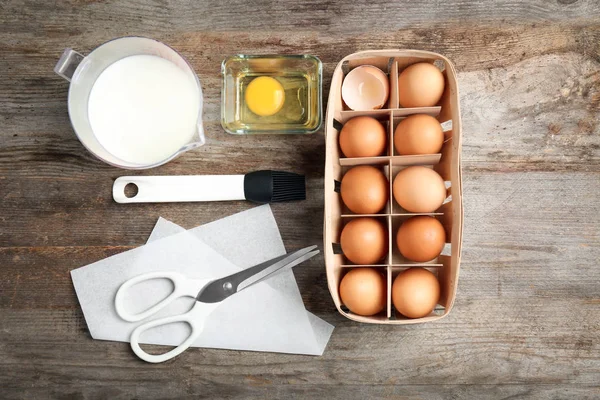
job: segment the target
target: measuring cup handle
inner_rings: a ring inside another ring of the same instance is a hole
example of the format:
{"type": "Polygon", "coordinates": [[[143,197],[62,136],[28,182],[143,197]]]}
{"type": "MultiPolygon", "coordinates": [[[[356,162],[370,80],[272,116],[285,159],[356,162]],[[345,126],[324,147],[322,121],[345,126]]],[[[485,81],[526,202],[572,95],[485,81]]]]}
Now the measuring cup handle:
{"type": "Polygon", "coordinates": [[[77,68],[85,56],[73,50],[73,49],[68,48],[64,50],[64,51],[59,60],[54,68],[54,72],[65,79],[70,82],[77,68]]]}

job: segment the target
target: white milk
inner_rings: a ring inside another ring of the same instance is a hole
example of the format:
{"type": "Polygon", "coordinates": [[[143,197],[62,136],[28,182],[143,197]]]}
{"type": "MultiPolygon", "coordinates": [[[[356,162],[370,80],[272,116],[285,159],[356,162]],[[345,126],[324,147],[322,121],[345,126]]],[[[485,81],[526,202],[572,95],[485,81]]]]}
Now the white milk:
{"type": "Polygon", "coordinates": [[[157,56],[145,55],[137,55],[124,58],[112,64],[103,71],[95,82],[90,93],[88,107],[88,118],[94,134],[105,149],[120,159],[133,163],[150,164],[164,160],[190,141],[196,130],[200,98],[194,78],[171,62],[157,56]]]}

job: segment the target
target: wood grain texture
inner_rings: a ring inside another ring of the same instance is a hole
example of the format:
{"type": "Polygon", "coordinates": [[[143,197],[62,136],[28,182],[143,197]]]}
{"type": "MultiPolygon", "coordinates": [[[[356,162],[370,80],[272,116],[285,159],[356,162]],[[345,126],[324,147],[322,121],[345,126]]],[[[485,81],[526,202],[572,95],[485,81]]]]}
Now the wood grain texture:
{"type": "Polygon", "coordinates": [[[126,399],[131,398],[412,398],[445,399],[527,398],[531,399],[600,398],[600,268],[600,4],[596,1],[553,0],[344,2],[272,1],[190,2],[137,0],[104,2],[75,0],[54,2],[0,1],[0,337],[0,398],[126,399]],[[239,53],[312,53],[324,62],[324,97],[336,62],[349,53],[370,48],[415,48],[440,52],[455,62],[459,75],[463,124],[464,234],[463,257],[456,305],[448,317],[436,323],[405,327],[360,325],[336,313],[327,289],[323,259],[316,256],[295,272],[307,308],[337,326],[323,357],[195,349],[163,365],[147,365],[135,358],[126,344],[91,340],[69,278],[69,270],[143,244],[159,215],[189,228],[252,207],[246,203],[118,205],[111,198],[111,181],[124,172],[102,164],[86,152],[72,133],[66,108],[67,84],[51,71],[65,46],[86,52],[109,38],[132,34],[147,35],[166,42],[185,54],[200,76],[204,90],[207,145],[147,174],[243,173],[256,168],[280,168],[308,175],[308,200],[297,205],[277,204],[272,207],[288,249],[322,242],[324,144],[322,135],[283,137],[272,136],[240,137],[225,134],[220,127],[220,61],[227,55],[239,53]]]}

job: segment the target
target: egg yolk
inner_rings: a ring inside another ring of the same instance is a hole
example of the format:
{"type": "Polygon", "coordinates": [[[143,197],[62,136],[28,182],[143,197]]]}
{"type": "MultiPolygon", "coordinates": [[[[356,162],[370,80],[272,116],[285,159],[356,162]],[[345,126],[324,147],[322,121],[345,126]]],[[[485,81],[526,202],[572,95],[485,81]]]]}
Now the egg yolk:
{"type": "Polygon", "coordinates": [[[245,95],[245,100],[248,107],[252,112],[260,116],[270,116],[278,112],[283,106],[285,97],[282,85],[274,78],[264,76],[253,79],[247,87],[245,95]]]}

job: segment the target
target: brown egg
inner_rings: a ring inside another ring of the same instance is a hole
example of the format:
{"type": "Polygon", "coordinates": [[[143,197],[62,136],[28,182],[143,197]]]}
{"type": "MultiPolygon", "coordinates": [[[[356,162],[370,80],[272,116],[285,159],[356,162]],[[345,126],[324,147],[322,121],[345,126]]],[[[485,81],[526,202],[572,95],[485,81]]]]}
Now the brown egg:
{"type": "Polygon", "coordinates": [[[444,182],[440,175],[432,169],[421,166],[411,166],[400,171],[396,176],[393,183],[393,195],[399,205],[407,211],[418,213],[426,213],[433,212],[439,208],[443,203],[446,197],[446,190],[444,182]]]}
{"type": "Polygon", "coordinates": [[[439,256],[444,247],[446,238],[445,231],[442,225],[436,218],[429,216],[415,216],[404,221],[397,232],[396,241],[400,253],[409,260],[420,262],[430,261],[439,256]]]}
{"type": "Polygon", "coordinates": [[[399,76],[398,82],[399,94],[399,102],[402,107],[427,107],[437,105],[440,100],[444,90],[445,84],[444,77],[441,71],[435,65],[428,63],[418,63],[410,66],[403,70],[399,76]]]}
{"type": "Polygon", "coordinates": [[[418,114],[410,116],[403,120],[397,125],[394,136],[394,142],[396,150],[400,155],[432,154],[439,153],[442,147],[444,139],[444,134],[441,125],[437,119],[429,115],[423,114],[418,114]]]}
{"type": "Polygon", "coordinates": [[[356,166],[347,171],[342,179],[340,193],[344,204],[353,212],[359,214],[372,214],[377,213],[382,210],[388,201],[389,191],[389,182],[381,170],[372,166],[356,166]]]}
{"type": "Polygon", "coordinates": [[[386,136],[386,131],[382,124],[374,118],[366,116],[360,116],[351,119],[345,123],[340,132],[339,139],[340,147],[343,153],[347,157],[373,157],[381,155],[385,151],[387,143],[386,136]]]}
{"type": "Polygon", "coordinates": [[[353,268],[342,279],[340,286],[340,296],[343,304],[352,312],[359,315],[368,316],[376,314],[382,311],[386,305],[386,293],[387,283],[383,274],[375,269],[371,268],[353,268]]]}
{"type": "Polygon", "coordinates": [[[403,315],[409,318],[421,318],[430,314],[438,303],[440,296],[440,285],[437,279],[433,273],[423,268],[411,268],[399,274],[394,281],[392,287],[392,301],[396,309],[403,315]]]}
{"type": "Polygon", "coordinates": [[[345,257],[353,263],[363,265],[376,264],[382,260],[386,255],[388,251],[388,236],[386,227],[381,222],[374,218],[364,217],[353,219],[345,225],[341,233],[340,244],[345,257]]]}

